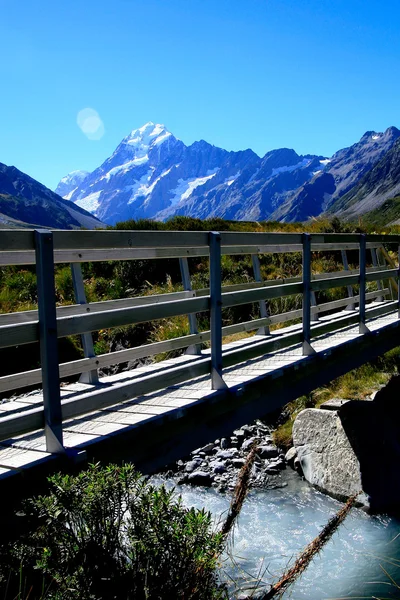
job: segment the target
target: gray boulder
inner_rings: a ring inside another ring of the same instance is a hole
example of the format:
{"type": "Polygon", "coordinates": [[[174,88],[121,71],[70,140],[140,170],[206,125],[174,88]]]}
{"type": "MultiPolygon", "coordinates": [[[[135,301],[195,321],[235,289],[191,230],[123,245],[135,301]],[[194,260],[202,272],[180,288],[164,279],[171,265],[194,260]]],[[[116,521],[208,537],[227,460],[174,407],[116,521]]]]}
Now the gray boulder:
{"type": "Polygon", "coordinates": [[[305,478],[311,483],[331,495],[344,499],[361,491],[358,500],[374,512],[398,511],[400,507],[400,406],[398,400],[400,392],[400,376],[392,377],[388,385],[377,393],[373,401],[348,401],[336,410],[306,409],[297,416],[293,429],[293,439],[305,478]]]}
{"type": "Polygon", "coordinates": [[[249,438],[242,443],[241,450],[245,452],[249,451],[252,446],[257,439],[256,437],[252,437],[250,438],[249,438]]]}
{"type": "Polygon", "coordinates": [[[203,462],[201,458],[199,459],[195,459],[191,461],[188,462],[185,467],[185,471],[188,473],[190,473],[196,470],[201,464],[203,462]]]}
{"type": "Polygon", "coordinates": [[[189,474],[186,481],[192,485],[211,486],[212,482],[213,482],[213,478],[211,474],[203,471],[198,470],[193,472],[189,474]]]}
{"type": "Polygon", "coordinates": [[[232,449],[228,450],[221,450],[216,453],[216,458],[225,460],[229,460],[232,459],[237,456],[238,452],[236,449],[232,449]]]}
{"type": "Polygon", "coordinates": [[[259,447],[257,451],[257,452],[261,458],[269,459],[270,458],[274,458],[278,457],[279,453],[278,449],[275,447],[271,445],[264,445],[259,447]]]}
{"type": "Polygon", "coordinates": [[[215,474],[221,474],[226,472],[227,470],[226,464],[220,461],[214,461],[210,463],[210,467],[215,474]]]}
{"type": "Polygon", "coordinates": [[[293,467],[294,465],[294,461],[297,456],[297,450],[294,446],[288,450],[285,456],[285,459],[286,463],[293,467]]]}

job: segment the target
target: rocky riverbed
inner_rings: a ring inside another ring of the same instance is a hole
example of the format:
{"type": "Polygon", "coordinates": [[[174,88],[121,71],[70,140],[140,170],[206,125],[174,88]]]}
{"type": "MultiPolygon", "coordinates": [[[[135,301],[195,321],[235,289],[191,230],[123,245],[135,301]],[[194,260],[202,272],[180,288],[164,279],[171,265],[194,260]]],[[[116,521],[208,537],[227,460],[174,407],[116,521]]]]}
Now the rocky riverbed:
{"type": "Polygon", "coordinates": [[[245,425],[234,431],[230,437],[218,439],[192,451],[190,455],[174,464],[168,472],[168,476],[173,477],[179,485],[186,484],[214,487],[222,493],[232,490],[235,486],[239,471],[245,463],[246,458],[255,443],[257,446],[257,455],[253,465],[250,480],[250,487],[254,488],[269,489],[283,487],[287,485],[282,476],[287,464],[295,465],[295,454],[290,451],[286,455],[272,443],[272,428],[260,419],[251,424],[245,425]]]}

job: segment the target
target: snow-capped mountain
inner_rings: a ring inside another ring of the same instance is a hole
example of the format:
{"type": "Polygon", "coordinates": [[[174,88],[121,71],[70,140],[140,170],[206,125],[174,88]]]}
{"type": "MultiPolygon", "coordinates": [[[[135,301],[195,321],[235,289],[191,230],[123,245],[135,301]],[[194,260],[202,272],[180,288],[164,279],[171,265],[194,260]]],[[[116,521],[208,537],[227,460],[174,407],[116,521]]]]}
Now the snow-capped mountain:
{"type": "Polygon", "coordinates": [[[77,171],[73,171],[61,179],[55,191],[55,193],[61,196],[65,199],[69,200],[74,190],[78,188],[82,183],[85,178],[90,174],[86,171],[75,170],[77,171]]]}
{"type": "Polygon", "coordinates": [[[203,140],[187,146],[162,125],[149,122],[123,139],[114,152],[101,166],[91,173],[76,171],[61,179],[56,191],[110,225],[128,219],[150,218],[164,220],[178,214],[200,218],[219,217],[235,220],[261,220],[272,219],[288,221],[305,220],[326,210],[351,189],[393,146],[400,133],[394,126],[382,133],[367,132],[358,143],[337,152],[330,158],[313,155],[299,155],[292,149],[284,148],[270,151],[262,159],[251,150],[232,152],[213,146],[203,140]]]}
{"type": "MultiPolygon", "coordinates": [[[[339,213],[341,209],[340,199],[356,186],[360,181],[393,147],[400,135],[400,131],[395,127],[389,127],[385,132],[379,133],[372,131],[366,132],[356,144],[338,151],[328,160],[323,161],[324,167],[321,171],[316,173],[314,178],[303,186],[273,213],[272,218],[287,221],[302,221],[326,211],[334,213],[339,213]]],[[[369,206],[369,210],[373,207],[369,206]]],[[[365,212],[362,208],[361,212],[365,212]]]]}
{"type": "Polygon", "coordinates": [[[213,146],[202,140],[187,147],[162,125],[149,122],[123,139],[114,152],[101,166],[90,174],[73,172],[62,179],[56,190],[64,192],[63,196],[90,212],[103,221],[111,224],[131,218],[147,218],[164,219],[177,214],[187,214],[204,217],[215,215],[233,219],[266,218],[287,193],[311,178],[313,171],[320,165],[318,157],[297,155],[293,150],[283,149],[270,152],[262,159],[250,150],[231,152],[213,146]],[[267,182],[275,182],[268,189],[267,182]]]}

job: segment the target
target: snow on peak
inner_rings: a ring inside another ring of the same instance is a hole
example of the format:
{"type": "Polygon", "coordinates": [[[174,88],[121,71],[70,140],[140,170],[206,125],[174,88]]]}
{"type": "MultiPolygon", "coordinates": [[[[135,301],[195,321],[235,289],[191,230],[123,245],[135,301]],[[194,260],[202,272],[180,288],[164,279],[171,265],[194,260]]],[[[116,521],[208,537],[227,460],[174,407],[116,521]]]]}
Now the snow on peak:
{"type": "Polygon", "coordinates": [[[135,149],[135,152],[141,153],[145,152],[146,153],[150,146],[157,145],[165,140],[172,135],[163,124],[155,124],[150,121],[141,127],[132,131],[124,140],[124,143],[135,149]]]}
{"type": "Polygon", "coordinates": [[[86,178],[89,173],[90,172],[79,170],[75,170],[69,173],[60,180],[60,183],[68,183],[72,181],[76,182],[81,181],[86,178]]]}

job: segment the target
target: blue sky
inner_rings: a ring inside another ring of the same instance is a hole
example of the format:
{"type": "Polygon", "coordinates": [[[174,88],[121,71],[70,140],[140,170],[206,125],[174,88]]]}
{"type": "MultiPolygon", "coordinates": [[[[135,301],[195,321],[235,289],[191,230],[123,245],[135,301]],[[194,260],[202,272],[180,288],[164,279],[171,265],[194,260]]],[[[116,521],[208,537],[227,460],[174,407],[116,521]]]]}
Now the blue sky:
{"type": "Polygon", "coordinates": [[[146,0],[70,0],[63,2],[52,0],[0,0],[0,36],[2,51],[0,66],[0,162],[12,164],[53,189],[64,174],[75,169],[92,170],[110,155],[123,137],[149,120],[162,123],[188,145],[199,138],[230,150],[251,148],[261,155],[274,148],[288,146],[300,153],[316,153],[328,156],[340,148],[354,143],[367,130],[381,131],[392,125],[400,127],[400,37],[398,33],[400,2],[390,0],[146,0]],[[77,112],[88,107],[96,110],[104,123],[104,135],[98,140],[88,139],[77,125],[77,112]]]}

